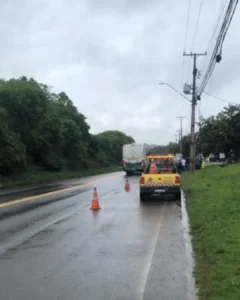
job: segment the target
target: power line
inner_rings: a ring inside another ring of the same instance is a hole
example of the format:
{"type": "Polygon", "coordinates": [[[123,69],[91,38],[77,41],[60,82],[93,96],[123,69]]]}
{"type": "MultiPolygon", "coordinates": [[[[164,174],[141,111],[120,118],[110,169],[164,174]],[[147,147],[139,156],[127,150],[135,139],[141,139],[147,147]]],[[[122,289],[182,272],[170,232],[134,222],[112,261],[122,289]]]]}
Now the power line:
{"type": "Polygon", "coordinates": [[[188,32],[189,18],[190,14],[191,0],[189,0],[188,3],[187,19],[186,26],[185,36],[184,47],[184,51],[186,50],[186,46],[187,40],[188,32]]]}
{"type": "MultiPolygon", "coordinates": [[[[217,42],[214,49],[209,65],[209,66],[205,75],[203,81],[199,90],[200,90],[200,94],[199,92],[200,95],[208,83],[208,81],[212,74],[216,64],[216,60],[217,54],[221,54],[222,49],[223,37],[225,38],[226,34],[226,27],[228,31],[229,26],[227,27],[228,22],[231,15],[231,12],[233,17],[235,10],[234,8],[232,11],[233,6],[235,3],[235,9],[238,1],[238,0],[234,3],[234,1],[235,0],[230,0],[225,16],[220,32],[218,36],[217,42]]],[[[231,23],[232,17],[231,18],[229,24],[231,23]]]]}
{"type": "Polygon", "coordinates": [[[203,0],[201,0],[199,11],[198,16],[197,22],[194,35],[192,46],[192,48],[191,52],[192,52],[195,42],[198,29],[200,17],[201,15],[202,6],[203,0]]]}
{"type": "Polygon", "coordinates": [[[207,84],[211,76],[215,66],[217,57],[217,55],[220,60],[217,61],[220,62],[221,58],[222,46],[231,22],[236,9],[237,3],[238,5],[238,0],[231,0],[229,3],[220,31],[212,56],[210,60],[209,65],[206,72],[199,89],[199,96],[201,95],[207,84]]]}
{"type": "Polygon", "coordinates": [[[221,52],[222,50],[222,46],[224,41],[229,28],[231,23],[236,10],[237,5],[239,0],[236,0],[235,7],[233,9],[232,16],[231,14],[230,20],[227,26],[227,28],[223,36],[221,48],[221,52]]]}
{"type": "Polygon", "coordinates": [[[219,98],[215,96],[214,96],[208,92],[204,91],[202,92],[210,96],[211,96],[211,97],[223,102],[230,104],[236,105],[240,105],[240,103],[232,102],[219,98]]]}
{"type": "Polygon", "coordinates": [[[200,93],[199,93],[200,95],[207,84],[210,77],[216,64],[216,55],[217,55],[221,40],[221,38],[220,38],[225,27],[228,16],[230,9],[230,5],[229,3],[228,9],[225,15],[224,21],[221,28],[220,32],[218,36],[217,42],[213,51],[213,53],[210,60],[209,65],[200,87],[199,89],[200,93]]]}
{"type": "MultiPolygon", "coordinates": [[[[186,50],[186,46],[188,34],[188,32],[189,18],[190,14],[191,0],[189,0],[188,3],[187,17],[186,28],[185,33],[184,48],[183,52],[187,51],[186,50]]],[[[182,76],[181,81],[183,85],[184,68],[184,57],[183,55],[182,64],[182,76]]]]}
{"type": "Polygon", "coordinates": [[[168,86],[180,95],[188,101],[191,102],[191,100],[190,100],[184,95],[176,89],[171,85],[167,83],[163,82],[160,82],[159,85],[167,85],[168,86]]]}
{"type": "Polygon", "coordinates": [[[221,39],[225,28],[228,20],[229,19],[229,15],[231,11],[232,5],[232,1],[230,1],[222,26],[220,32],[218,36],[217,42],[214,49],[208,68],[204,77],[201,85],[199,91],[200,89],[200,95],[201,93],[207,84],[210,77],[213,71],[216,64],[216,56],[219,50],[219,48],[221,44],[221,39]]]}
{"type": "Polygon", "coordinates": [[[225,8],[226,5],[228,0],[225,0],[225,3],[221,11],[216,23],[213,33],[208,43],[206,50],[207,51],[214,37],[216,32],[219,25],[224,12],[225,8]]]}
{"type": "MultiPolygon", "coordinates": [[[[193,50],[193,49],[195,42],[197,34],[199,23],[200,18],[202,9],[202,6],[203,0],[201,0],[200,6],[199,9],[197,21],[195,29],[194,36],[192,44],[191,53],[193,50]]],[[[191,66],[191,60],[189,60],[188,68],[188,72],[187,77],[189,77],[191,66]]]]}
{"type": "MultiPolygon", "coordinates": [[[[222,7],[218,17],[216,20],[216,22],[211,38],[210,38],[206,48],[206,50],[207,52],[213,40],[220,23],[221,20],[223,16],[228,0],[225,0],[225,2],[222,7]]],[[[203,63],[202,68],[204,67],[206,63],[206,59],[204,58],[203,57],[204,62],[203,63]]]]}

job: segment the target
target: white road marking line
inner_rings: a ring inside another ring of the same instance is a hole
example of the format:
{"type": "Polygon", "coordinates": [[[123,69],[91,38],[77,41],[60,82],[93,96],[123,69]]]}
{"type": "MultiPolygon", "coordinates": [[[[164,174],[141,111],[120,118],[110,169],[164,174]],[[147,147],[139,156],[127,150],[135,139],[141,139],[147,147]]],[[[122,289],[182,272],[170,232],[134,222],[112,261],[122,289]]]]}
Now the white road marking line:
{"type": "Polygon", "coordinates": [[[158,239],[161,229],[164,217],[164,215],[166,207],[166,201],[164,204],[163,210],[162,208],[161,213],[157,227],[155,233],[156,234],[153,234],[151,242],[149,246],[149,251],[146,260],[145,265],[142,276],[140,280],[140,300],[143,300],[144,298],[144,293],[147,282],[148,277],[149,273],[152,263],[155,250],[158,239]]]}

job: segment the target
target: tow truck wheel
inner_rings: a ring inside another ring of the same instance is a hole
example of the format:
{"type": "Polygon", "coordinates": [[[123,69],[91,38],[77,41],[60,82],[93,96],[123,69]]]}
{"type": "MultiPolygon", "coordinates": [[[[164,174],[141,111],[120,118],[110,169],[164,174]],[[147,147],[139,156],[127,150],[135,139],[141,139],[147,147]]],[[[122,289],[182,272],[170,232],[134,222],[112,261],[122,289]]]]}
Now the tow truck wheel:
{"type": "Polygon", "coordinates": [[[180,192],[175,195],[176,200],[181,200],[181,192],[180,192]]]}

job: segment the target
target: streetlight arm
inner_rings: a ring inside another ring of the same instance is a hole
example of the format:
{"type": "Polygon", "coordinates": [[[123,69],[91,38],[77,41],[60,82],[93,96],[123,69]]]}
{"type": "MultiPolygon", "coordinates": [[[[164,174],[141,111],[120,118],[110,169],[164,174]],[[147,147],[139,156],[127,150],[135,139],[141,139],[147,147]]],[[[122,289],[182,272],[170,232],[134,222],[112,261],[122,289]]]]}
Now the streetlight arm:
{"type": "Polygon", "coordinates": [[[172,86],[170,84],[162,82],[160,82],[159,85],[167,85],[168,86],[176,92],[183,97],[188,101],[191,102],[191,100],[190,100],[180,92],[172,86]]]}

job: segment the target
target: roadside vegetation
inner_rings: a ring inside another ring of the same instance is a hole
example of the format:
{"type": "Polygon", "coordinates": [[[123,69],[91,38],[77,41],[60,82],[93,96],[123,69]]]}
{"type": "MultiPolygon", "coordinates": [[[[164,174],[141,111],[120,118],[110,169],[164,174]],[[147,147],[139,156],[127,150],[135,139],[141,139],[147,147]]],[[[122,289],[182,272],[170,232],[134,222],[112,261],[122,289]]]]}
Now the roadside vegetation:
{"type": "Polygon", "coordinates": [[[108,131],[95,135],[90,133],[90,127],[87,122],[85,116],[79,112],[67,95],[63,92],[57,94],[53,93],[47,85],[39,83],[32,78],[21,77],[20,79],[0,80],[0,186],[4,187],[24,184],[41,183],[54,180],[70,178],[109,172],[119,169],[121,165],[122,145],[134,142],[133,138],[119,131],[108,131]]]}
{"type": "Polygon", "coordinates": [[[189,216],[192,238],[192,242],[195,255],[195,276],[197,285],[199,289],[199,300],[240,300],[240,265],[239,261],[240,245],[240,163],[222,168],[218,166],[208,167],[199,171],[193,176],[189,173],[182,175],[182,182],[187,201],[187,207],[189,216]]]}
{"type": "MultiPolygon", "coordinates": [[[[240,105],[230,105],[224,108],[217,116],[212,116],[208,118],[201,118],[199,125],[200,130],[196,134],[196,153],[202,153],[206,157],[211,153],[217,153],[222,152],[228,155],[231,149],[234,151],[235,157],[240,157],[240,105]]],[[[168,145],[155,148],[155,152],[160,153],[179,153],[179,144],[171,142],[168,145]]],[[[183,148],[183,153],[184,157],[189,157],[190,143],[190,135],[185,135],[182,140],[183,148]]]]}
{"type": "Polygon", "coordinates": [[[105,167],[99,167],[95,169],[94,168],[86,169],[80,169],[75,171],[67,170],[63,171],[55,172],[40,170],[30,170],[19,173],[12,174],[11,176],[5,177],[1,177],[1,181],[0,188],[5,189],[15,187],[30,185],[48,183],[69,179],[79,178],[96,175],[109,173],[112,172],[121,171],[123,167],[116,165],[105,167]]]}

